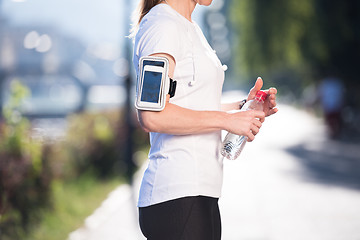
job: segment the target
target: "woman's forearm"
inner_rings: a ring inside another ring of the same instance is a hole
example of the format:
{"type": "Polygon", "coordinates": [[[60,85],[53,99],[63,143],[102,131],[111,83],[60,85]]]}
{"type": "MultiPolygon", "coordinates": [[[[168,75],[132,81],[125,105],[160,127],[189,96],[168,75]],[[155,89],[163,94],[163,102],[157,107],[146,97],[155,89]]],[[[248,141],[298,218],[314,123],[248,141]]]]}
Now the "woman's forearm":
{"type": "Polygon", "coordinates": [[[144,130],[148,132],[156,132],[177,135],[182,135],[195,134],[206,133],[215,131],[225,129],[228,114],[224,112],[218,111],[197,111],[183,108],[168,102],[164,110],[159,112],[145,111],[139,111],[138,114],[140,123],[144,130]]]}
{"type": "Polygon", "coordinates": [[[239,102],[229,103],[225,103],[221,104],[221,110],[226,112],[229,111],[235,110],[239,110],[241,108],[239,108],[241,101],[237,101],[239,102]]]}

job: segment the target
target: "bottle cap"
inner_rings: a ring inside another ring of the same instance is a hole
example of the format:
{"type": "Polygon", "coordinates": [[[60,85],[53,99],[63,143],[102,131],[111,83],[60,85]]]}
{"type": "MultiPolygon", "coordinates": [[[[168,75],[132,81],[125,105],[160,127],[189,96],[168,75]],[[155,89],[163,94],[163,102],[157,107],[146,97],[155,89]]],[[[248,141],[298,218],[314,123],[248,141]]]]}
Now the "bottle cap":
{"type": "Polygon", "coordinates": [[[266,99],[267,95],[264,91],[258,91],[256,94],[255,99],[258,99],[260,102],[260,100],[264,101],[266,99]]]}

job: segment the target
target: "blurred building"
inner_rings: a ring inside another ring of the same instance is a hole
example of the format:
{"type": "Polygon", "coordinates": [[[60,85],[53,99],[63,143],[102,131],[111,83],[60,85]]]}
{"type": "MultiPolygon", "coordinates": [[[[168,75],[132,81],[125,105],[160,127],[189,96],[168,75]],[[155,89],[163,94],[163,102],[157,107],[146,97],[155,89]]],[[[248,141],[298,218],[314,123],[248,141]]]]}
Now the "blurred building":
{"type": "Polygon", "coordinates": [[[1,102],[5,103],[9,97],[9,86],[14,79],[19,80],[31,90],[31,95],[24,103],[22,112],[29,117],[61,117],[70,113],[96,107],[101,108],[118,106],[123,102],[122,89],[119,85],[119,78],[125,75],[124,61],[119,56],[118,49],[110,44],[101,44],[94,46],[87,46],[77,39],[68,37],[54,27],[45,25],[30,26],[12,26],[4,18],[0,18],[0,64],[1,102]]]}
{"type": "Polygon", "coordinates": [[[9,87],[12,81],[16,79],[20,81],[30,89],[31,95],[24,103],[22,110],[24,114],[32,116],[60,116],[73,111],[81,107],[82,87],[71,74],[74,63],[82,54],[84,48],[80,43],[73,39],[66,39],[58,32],[49,26],[12,26],[3,19],[2,30],[0,35],[1,41],[1,52],[0,61],[3,74],[2,81],[2,101],[6,102],[9,97],[9,87]]]}

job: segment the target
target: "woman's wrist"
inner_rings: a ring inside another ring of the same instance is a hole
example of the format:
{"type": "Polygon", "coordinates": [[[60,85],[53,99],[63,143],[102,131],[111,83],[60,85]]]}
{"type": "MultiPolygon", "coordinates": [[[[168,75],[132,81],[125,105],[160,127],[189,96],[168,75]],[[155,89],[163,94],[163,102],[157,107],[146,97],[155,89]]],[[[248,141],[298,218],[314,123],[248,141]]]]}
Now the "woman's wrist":
{"type": "Polygon", "coordinates": [[[239,109],[243,109],[242,108],[245,104],[247,101],[248,100],[244,99],[243,100],[239,102],[239,109]]]}
{"type": "Polygon", "coordinates": [[[218,123],[218,127],[220,130],[224,130],[228,131],[230,115],[232,115],[228,112],[219,112],[218,123]]]}

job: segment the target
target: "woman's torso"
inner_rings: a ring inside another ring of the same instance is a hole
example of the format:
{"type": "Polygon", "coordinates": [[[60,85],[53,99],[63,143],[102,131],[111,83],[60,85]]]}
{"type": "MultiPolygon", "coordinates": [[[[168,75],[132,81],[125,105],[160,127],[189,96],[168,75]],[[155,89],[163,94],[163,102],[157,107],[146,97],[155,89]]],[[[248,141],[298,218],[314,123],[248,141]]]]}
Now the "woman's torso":
{"type": "MultiPolygon", "coordinates": [[[[138,74],[138,61],[140,57],[156,53],[168,53],[175,58],[176,64],[173,79],[178,81],[175,96],[169,102],[188,109],[203,111],[219,111],[221,106],[220,101],[224,76],[222,66],[214,51],[210,47],[197,24],[190,22],[166,4],[158,4],[144,18],[141,23],[135,39],[134,58],[134,64],[138,74]],[[171,41],[172,45],[166,46],[171,41]]],[[[221,137],[220,130],[213,133],[179,136],[157,133],[150,133],[150,139],[151,147],[149,155],[149,164],[144,176],[140,192],[138,206],[143,207],[181,197],[201,195],[213,197],[219,197],[221,192],[222,178],[222,158],[220,153],[221,137]]]]}

